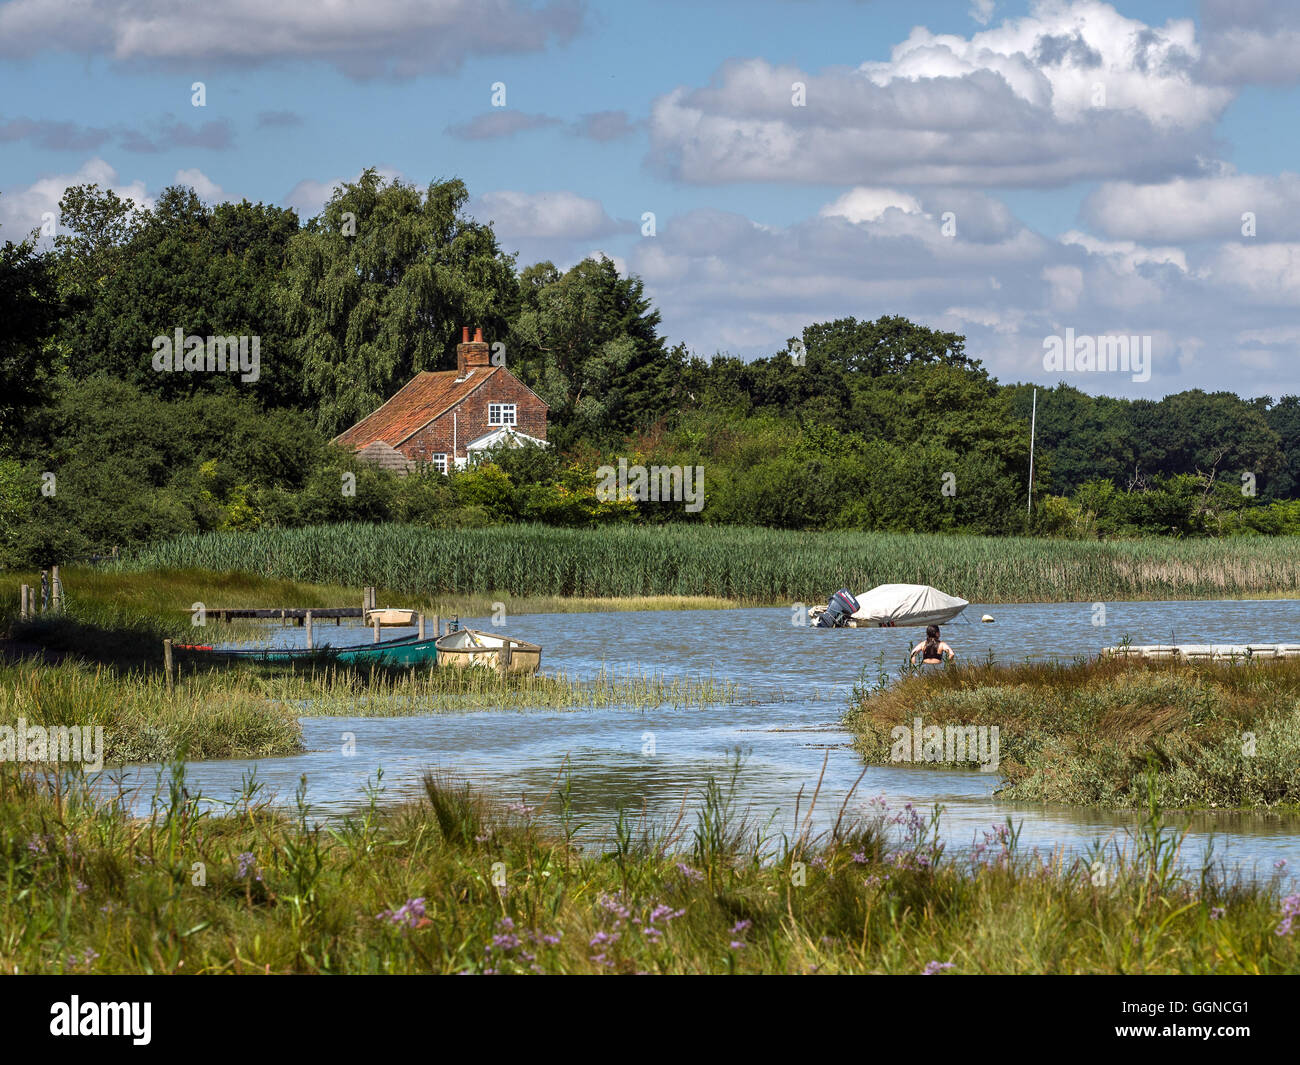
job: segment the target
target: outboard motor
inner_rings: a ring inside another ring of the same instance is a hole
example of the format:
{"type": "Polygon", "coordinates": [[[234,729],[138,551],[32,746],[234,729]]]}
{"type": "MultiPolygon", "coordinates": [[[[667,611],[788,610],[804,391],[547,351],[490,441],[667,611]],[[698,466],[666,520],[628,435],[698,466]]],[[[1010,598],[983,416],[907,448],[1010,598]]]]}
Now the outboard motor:
{"type": "Polygon", "coordinates": [[[841,588],[831,597],[826,610],[817,620],[817,627],[826,627],[831,628],[847,626],[849,619],[859,608],[859,604],[856,598],[846,589],[841,588]]]}

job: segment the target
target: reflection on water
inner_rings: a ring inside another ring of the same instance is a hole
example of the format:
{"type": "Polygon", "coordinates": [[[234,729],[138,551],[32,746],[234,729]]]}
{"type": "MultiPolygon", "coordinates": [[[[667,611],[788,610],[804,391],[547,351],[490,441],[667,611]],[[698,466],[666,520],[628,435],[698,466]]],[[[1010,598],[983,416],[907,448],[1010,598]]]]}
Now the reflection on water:
{"type": "MultiPolygon", "coordinates": [[[[869,799],[882,795],[889,806],[943,804],[942,835],[951,847],[966,847],[979,832],[1010,817],[1022,824],[1022,846],[1081,852],[1099,840],[1123,839],[1136,820],[1128,814],[1001,802],[993,795],[997,774],[900,766],[864,767],[837,723],[862,669],[873,682],[880,665],[895,671],[921,629],[819,630],[792,627],[789,609],[516,616],[503,631],[544,646],[543,667],[582,677],[606,666],[621,675],[645,672],[733,679],[750,698],[742,705],[693,709],[481,712],[390,718],[304,718],[306,753],[290,757],[191,764],[186,772],[189,792],[229,799],[252,768],[281,802],[291,803],[301,774],[307,775],[309,800],[318,814],[344,813],[364,801],[364,789],[381,767],[386,801],[418,796],[424,771],[435,768],[509,798],[536,803],[549,793],[566,758],[572,772],[574,813],[602,839],[621,805],[661,823],[676,821],[685,799],[688,826],[707,778],[724,778],[736,749],[745,751],[738,801],[756,823],[793,836],[796,803],[802,801],[801,822],[821,776],[813,825],[828,828],[861,775],[848,810],[865,813],[869,799]]],[[[1104,627],[1095,625],[1093,604],[970,605],[965,616],[994,615],[995,624],[958,621],[944,627],[944,637],[962,657],[1015,661],[1027,657],[1088,655],[1129,635],[1134,642],[1300,642],[1300,601],[1107,603],[1104,627]]],[[[1214,857],[1246,872],[1269,873],[1280,858],[1300,868],[1300,818],[1291,815],[1212,812],[1183,816],[1190,829],[1183,858],[1199,863],[1212,837],[1214,857]]],[[[135,767],[124,775],[141,789],[135,806],[145,809],[158,777],[158,767],[135,767]]],[[[316,642],[368,642],[370,630],[321,625],[316,642]]],[[[271,629],[276,644],[301,644],[302,629],[271,629]]],[[[488,629],[491,621],[477,617],[462,624],[488,629]]]]}

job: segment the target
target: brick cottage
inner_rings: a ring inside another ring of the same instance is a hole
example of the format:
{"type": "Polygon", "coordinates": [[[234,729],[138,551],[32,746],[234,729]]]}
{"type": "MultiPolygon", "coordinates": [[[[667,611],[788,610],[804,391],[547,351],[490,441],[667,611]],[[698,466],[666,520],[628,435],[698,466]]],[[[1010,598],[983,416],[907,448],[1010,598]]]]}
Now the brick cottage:
{"type": "Polygon", "coordinates": [[[334,443],[351,449],[363,460],[403,474],[425,465],[441,472],[464,467],[475,454],[502,443],[521,444],[530,442],[545,446],[548,405],[503,366],[492,366],[489,347],[478,328],[471,342],[467,326],[457,347],[457,370],[420,373],[374,412],[335,438],[334,443]]]}

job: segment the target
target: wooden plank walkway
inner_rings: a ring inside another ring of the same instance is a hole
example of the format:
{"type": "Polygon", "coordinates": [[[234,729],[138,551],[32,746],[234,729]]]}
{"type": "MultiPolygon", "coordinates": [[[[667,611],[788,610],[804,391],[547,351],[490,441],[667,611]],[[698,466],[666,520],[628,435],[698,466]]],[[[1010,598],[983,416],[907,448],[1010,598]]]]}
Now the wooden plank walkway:
{"type": "Polygon", "coordinates": [[[1106,648],[1103,655],[1126,656],[1159,659],[1185,659],[1195,661],[1218,660],[1242,660],[1258,658],[1300,657],[1300,644],[1186,644],[1182,645],[1124,645],[1106,648]]]}

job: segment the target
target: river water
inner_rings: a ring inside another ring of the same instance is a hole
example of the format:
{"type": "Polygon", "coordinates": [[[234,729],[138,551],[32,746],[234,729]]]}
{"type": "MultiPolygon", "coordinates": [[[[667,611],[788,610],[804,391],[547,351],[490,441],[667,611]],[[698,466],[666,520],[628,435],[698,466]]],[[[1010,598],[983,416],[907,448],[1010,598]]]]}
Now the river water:
{"type": "MultiPolygon", "coordinates": [[[[543,645],[543,668],[583,678],[606,667],[621,676],[644,673],[734,680],[745,698],[741,704],[652,709],[481,711],[423,716],[302,718],[306,753],[287,757],[190,763],[187,788],[211,799],[230,799],[251,770],[279,801],[290,805],[302,775],[316,815],[342,814],[364,803],[365,788],[382,768],[384,802],[418,796],[424,772],[432,768],[513,801],[534,805],[549,793],[566,758],[573,774],[572,806],[588,837],[607,839],[620,806],[657,824],[674,822],[685,804],[688,831],[707,779],[726,777],[737,750],[743,751],[736,804],[773,833],[796,834],[796,807],[807,813],[809,796],[823,777],[812,823],[818,829],[832,824],[864,766],[838,722],[864,666],[874,683],[880,660],[894,673],[922,629],[818,630],[793,626],[789,608],[513,616],[499,631],[543,645]]],[[[1300,643],[1300,600],[1106,603],[1103,617],[1094,603],[971,606],[942,632],[960,656],[1010,662],[1030,657],[1088,655],[1128,637],[1135,643],[1300,643]],[[995,616],[992,625],[977,621],[986,612],[995,616]]],[[[847,808],[860,813],[878,796],[894,810],[909,802],[925,810],[942,803],[941,834],[957,850],[1009,815],[1021,826],[1021,846],[1086,854],[1098,841],[1123,840],[1136,821],[1129,814],[1003,802],[994,795],[998,776],[973,769],[930,769],[895,765],[868,767],[847,808]]],[[[1209,812],[1181,817],[1189,829],[1182,854],[1187,864],[1200,863],[1212,841],[1214,859],[1248,875],[1269,876],[1280,859],[1300,872],[1300,817],[1293,814],[1209,812]]],[[[136,809],[145,809],[160,780],[158,766],[137,766],[112,774],[136,789],[136,809]]],[[[317,643],[369,642],[369,629],[318,626],[317,643]]],[[[270,629],[268,643],[300,644],[301,629],[270,629]]],[[[462,625],[491,630],[489,618],[462,618],[462,625]]]]}

